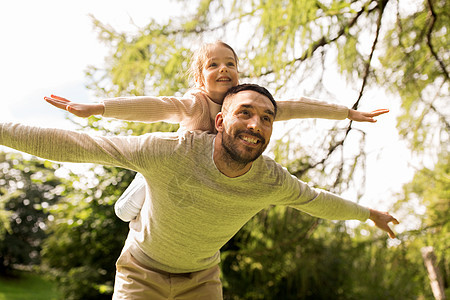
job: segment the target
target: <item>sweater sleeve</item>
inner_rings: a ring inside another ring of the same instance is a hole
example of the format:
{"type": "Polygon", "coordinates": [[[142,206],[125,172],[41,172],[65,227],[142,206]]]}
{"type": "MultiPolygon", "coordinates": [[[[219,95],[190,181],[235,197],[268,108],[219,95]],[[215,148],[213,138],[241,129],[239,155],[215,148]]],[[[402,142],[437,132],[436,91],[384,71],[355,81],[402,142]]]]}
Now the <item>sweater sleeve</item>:
{"type": "Polygon", "coordinates": [[[125,97],[106,99],[103,101],[105,108],[103,116],[128,121],[155,122],[163,121],[173,123],[181,123],[187,119],[192,119],[202,114],[204,109],[203,105],[194,97],[154,97],[143,96],[139,97],[125,97]]]}
{"type": "Polygon", "coordinates": [[[303,97],[294,100],[280,101],[277,100],[278,112],[276,117],[276,121],[281,121],[298,118],[319,118],[341,120],[347,118],[348,114],[348,108],[344,106],[325,102],[305,97],[303,97]]]}
{"type": "Polygon", "coordinates": [[[316,217],[332,220],[349,220],[353,219],[362,221],[366,221],[370,215],[369,209],[349,200],[346,200],[334,194],[321,190],[316,190],[317,196],[310,200],[304,203],[292,204],[290,206],[316,217]]]}
{"type": "Polygon", "coordinates": [[[109,137],[97,136],[92,136],[85,133],[67,130],[35,127],[18,124],[8,123],[0,123],[0,144],[24,152],[46,159],[63,162],[90,163],[95,163],[126,168],[137,171],[141,171],[157,162],[158,158],[155,158],[156,153],[164,151],[163,147],[158,147],[153,141],[154,135],[150,134],[138,137],[128,136],[113,136],[109,137]]]}
{"type": "Polygon", "coordinates": [[[366,221],[370,215],[369,209],[351,201],[349,201],[329,192],[311,187],[306,183],[300,180],[278,164],[273,162],[274,167],[270,175],[275,182],[273,186],[278,187],[272,191],[280,199],[277,204],[289,206],[316,217],[332,220],[354,220],[366,221]]]}

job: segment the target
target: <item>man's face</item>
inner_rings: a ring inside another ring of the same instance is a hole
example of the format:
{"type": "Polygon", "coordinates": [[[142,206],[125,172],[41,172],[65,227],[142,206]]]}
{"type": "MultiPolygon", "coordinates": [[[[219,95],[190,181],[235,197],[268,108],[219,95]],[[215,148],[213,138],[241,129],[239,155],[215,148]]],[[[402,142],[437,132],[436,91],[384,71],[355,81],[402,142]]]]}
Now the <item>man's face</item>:
{"type": "Polygon", "coordinates": [[[222,122],[218,122],[218,130],[221,134],[223,148],[233,160],[239,163],[246,164],[251,162],[258,158],[265,150],[270,140],[275,114],[274,106],[267,97],[257,92],[250,90],[245,90],[231,96],[231,102],[226,111],[222,112],[222,122]]]}

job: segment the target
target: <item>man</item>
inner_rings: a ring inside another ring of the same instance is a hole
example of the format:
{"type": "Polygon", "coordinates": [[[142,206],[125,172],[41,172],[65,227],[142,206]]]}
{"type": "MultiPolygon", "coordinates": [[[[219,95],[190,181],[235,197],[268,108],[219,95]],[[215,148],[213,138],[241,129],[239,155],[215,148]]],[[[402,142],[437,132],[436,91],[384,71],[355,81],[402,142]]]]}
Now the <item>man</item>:
{"type": "Polygon", "coordinates": [[[277,108],[272,96],[266,89],[256,85],[246,84],[232,88],[226,95],[221,112],[216,117],[217,136],[206,133],[188,132],[181,134],[154,133],[138,137],[94,137],[87,134],[63,130],[35,128],[15,124],[2,124],[0,128],[0,144],[52,160],[75,162],[90,162],[128,168],[142,173],[151,189],[139,216],[130,223],[130,232],[118,262],[113,299],[210,299],[222,299],[222,290],[219,275],[219,249],[252,217],[260,210],[270,205],[284,205],[296,208],[314,216],[336,220],[356,219],[364,221],[370,218],[380,228],[388,232],[391,237],[395,236],[388,226],[388,222],[399,223],[391,215],[363,207],[327,192],[313,189],[293,176],[271,159],[261,155],[269,143],[277,108]]]}

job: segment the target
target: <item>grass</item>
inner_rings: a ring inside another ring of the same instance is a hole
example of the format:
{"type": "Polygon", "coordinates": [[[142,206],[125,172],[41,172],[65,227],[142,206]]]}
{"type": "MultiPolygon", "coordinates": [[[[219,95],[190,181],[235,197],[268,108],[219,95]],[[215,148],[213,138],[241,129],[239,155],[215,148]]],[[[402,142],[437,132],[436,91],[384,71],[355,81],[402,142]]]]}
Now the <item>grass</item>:
{"type": "Polygon", "coordinates": [[[21,271],[17,273],[16,277],[0,277],[0,300],[31,300],[29,299],[38,300],[56,300],[61,299],[61,295],[59,294],[55,283],[39,274],[21,271]]]}

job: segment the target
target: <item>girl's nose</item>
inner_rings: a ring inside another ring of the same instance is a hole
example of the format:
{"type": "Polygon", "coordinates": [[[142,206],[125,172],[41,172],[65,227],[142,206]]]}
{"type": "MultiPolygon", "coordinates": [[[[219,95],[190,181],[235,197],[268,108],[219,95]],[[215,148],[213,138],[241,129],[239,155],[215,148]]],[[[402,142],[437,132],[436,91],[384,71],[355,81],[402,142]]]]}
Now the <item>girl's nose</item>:
{"type": "Polygon", "coordinates": [[[228,68],[224,65],[222,65],[220,69],[220,71],[221,73],[226,72],[228,72],[228,68]]]}

